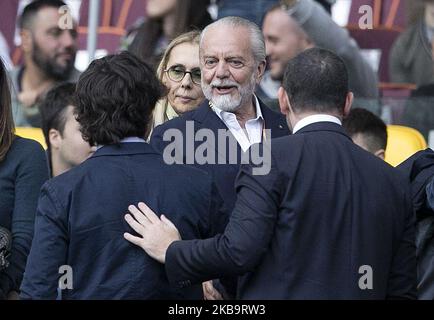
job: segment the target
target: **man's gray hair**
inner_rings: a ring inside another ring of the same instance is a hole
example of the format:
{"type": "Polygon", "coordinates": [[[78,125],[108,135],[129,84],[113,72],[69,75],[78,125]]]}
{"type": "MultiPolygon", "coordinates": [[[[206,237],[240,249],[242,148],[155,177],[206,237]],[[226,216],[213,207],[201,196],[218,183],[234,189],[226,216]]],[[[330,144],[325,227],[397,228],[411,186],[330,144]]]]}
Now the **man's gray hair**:
{"type": "Polygon", "coordinates": [[[250,21],[240,17],[233,16],[229,16],[220,19],[216,21],[205,27],[201,34],[200,41],[200,47],[202,47],[202,42],[205,34],[210,28],[217,27],[222,25],[229,26],[235,28],[239,27],[243,27],[247,28],[250,32],[251,46],[253,56],[257,64],[262,63],[260,62],[265,61],[266,57],[265,41],[262,32],[258,26],[254,23],[250,21]]]}

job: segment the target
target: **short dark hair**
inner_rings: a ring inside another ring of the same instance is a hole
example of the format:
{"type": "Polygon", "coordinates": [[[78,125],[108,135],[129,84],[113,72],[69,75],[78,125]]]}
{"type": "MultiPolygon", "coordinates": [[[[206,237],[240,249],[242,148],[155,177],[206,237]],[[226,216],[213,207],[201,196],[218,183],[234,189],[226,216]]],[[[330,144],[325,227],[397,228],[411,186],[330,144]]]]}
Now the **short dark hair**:
{"type": "Polygon", "coordinates": [[[156,102],[164,96],[164,88],[149,65],[130,53],[125,51],[118,54],[108,56],[93,61],[85,72],[81,75],[77,84],[77,105],[76,109],[77,119],[81,126],[83,138],[92,145],[99,144],[118,144],[122,138],[133,136],[144,137],[156,102]]]}
{"type": "Polygon", "coordinates": [[[288,95],[289,101],[294,112],[314,111],[317,112],[336,112],[343,113],[348,92],[348,76],[346,67],[343,61],[334,52],[319,48],[312,48],[304,51],[289,61],[286,68],[283,82],[283,86],[288,95]]]}
{"type": "Polygon", "coordinates": [[[42,129],[48,149],[50,149],[49,133],[50,129],[57,129],[62,135],[64,130],[66,119],[66,111],[68,106],[76,106],[75,97],[75,92],[76,84],[72,83],[62,83],[49,90],[39,105],[42,122],[42,129]]]}
{"type": "Polygon", "coordinates": [[[387,145],[387,127],[385,123],[377,116],[371,112],[365,109],[359,108],[355,108],[350,111],[348,116],[343,120],[343,125],[347,133],[352,137],[358,134],[361,134],[368,150],[373,153],[381,149],[385,150],[387,145]]]}
{"type": "Polygon", "coordinates": [[[48,7],[59,8],[66,5],[64,1],[58,0],[35,0],[31,2],[24,8],[18,23],[20,29],[26,28],[24,29],[26,29],[30,28],[33,22],[33,20],[35,16],[38,12],[40,10],[43,8],[48,7]]]}

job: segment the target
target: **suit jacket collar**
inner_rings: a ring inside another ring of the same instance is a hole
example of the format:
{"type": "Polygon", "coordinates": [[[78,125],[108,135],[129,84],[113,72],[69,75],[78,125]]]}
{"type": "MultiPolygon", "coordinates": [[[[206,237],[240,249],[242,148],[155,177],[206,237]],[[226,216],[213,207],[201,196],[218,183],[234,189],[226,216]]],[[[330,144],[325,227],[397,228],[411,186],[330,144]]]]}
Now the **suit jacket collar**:
{"type": "Polygon", "coordinates": [[[118,144],[106,145],[98,149],[91,157],[92,158],[104,156],[119,156],[123,155],[146,154],[158,154],[148,143],[136,142],[130,142],[126,143],[122,143],[118,144]]]}
{"type": "Polygon", "coordinates": [[[334,132],[338,134],[340,134],[352,141],[352,140],[347,134],[342,126],[332,122],[317,122],[308,125],[302,128],[293,135],[305,134],[304,133],[316,132],[325,131],[334,132]]]}
{"type": "MultiPolygon", "coordinates": [[[[202,126],[210,129],[215,132],[219,129],[228,129],[222,120],[214,112],[209,105],[209,101],[205,100],[193,114],[193,120],[203,124],[202,126]]],[[[274,138],[279,137],[283,134],[279,134],[278,130],[283,130],[287,127],[284,116],[277,113],[273,111],[264,104],[258,99],[263,117],[265,122],[265,129],[271,129],[271,137],[274,138]]]]}

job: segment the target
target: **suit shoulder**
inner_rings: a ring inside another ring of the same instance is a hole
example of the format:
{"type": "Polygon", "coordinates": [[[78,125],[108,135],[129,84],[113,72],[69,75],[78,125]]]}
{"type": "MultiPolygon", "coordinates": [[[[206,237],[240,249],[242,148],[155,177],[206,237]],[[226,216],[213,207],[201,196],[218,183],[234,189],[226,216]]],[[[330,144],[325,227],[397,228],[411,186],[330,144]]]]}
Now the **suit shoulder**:
{"type": "Polygon", "coordinates": [[[19,137],[17,136],[14,140],[10,148],[7,153],[5,161],[10,167],[17,168],[26,168],[33,171],[33,175],[37,171],[45,174],[43,175],[48,175],[48,168],[46,155],[44,150],[42,146],[37,142],[33,140],[19,137]]]}
{"type": "Polygon", "coordinates": [[[11,152],[17,152],[27,156],[29,155],[33,156],[38,155],[44,155],[44,150],[42,146],[37,141],[17,136],[13,142],[11,148],[11,152]]]}
{"type": "Polygon", "coordinates": [[[60,194],[68,193],[74,189],[79,182],[89,176],[93,170],[92,166],[89,166],[90,160],[89,158],[82,163],[55,177],[54,177],[47,181],[46,186],[51,190],[55,190],[60,194]]]}

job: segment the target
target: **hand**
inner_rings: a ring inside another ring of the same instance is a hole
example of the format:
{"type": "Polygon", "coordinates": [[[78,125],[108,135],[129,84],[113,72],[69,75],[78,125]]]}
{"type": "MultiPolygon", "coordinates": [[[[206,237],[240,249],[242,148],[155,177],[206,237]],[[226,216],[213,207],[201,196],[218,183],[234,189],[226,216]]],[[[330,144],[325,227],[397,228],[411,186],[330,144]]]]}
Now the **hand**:
{"type": "Polygon", "coordinates": [[[125,214],[125,219],[132,229],[133,229],[143,237],[137,237],[125,232],[123,237],[130,242],[142,248],[150,256],[161,263],[165,263],[166,252],[171,243],[182,239],[177,229],[170,220],[169,220],[163,215],[161,215],[161,219],[145,204],[141,202],[138,206],[130,205],[128,209],[134,218],[129,214],[125,214]]]}
{"type": "Polygon", "coordinates": [[[30,90],[28,91],[22,92],[18,94],[18,99],[24,107],[28,108],[34,105],[36,101],[40,94],[40,92],[36,90],[30,90]]]}
{"type": "Polygon", "coordinates": [[[18,99],[24,107],[28,108],[33,107],[39,98],[41,96],[45,94],[52,86],[53,85],[49,82],[45,84],[36,89],[23,91],[18,94],[18,99]]]}
{"type": "Polygon", "coordinates": [[[204,298],[206,300],[223,300],[223,298],[218,290],[217,290],[213,287],[213,283],[211,279],[210,281],[204,282],[202,283],[204,298]]]}

